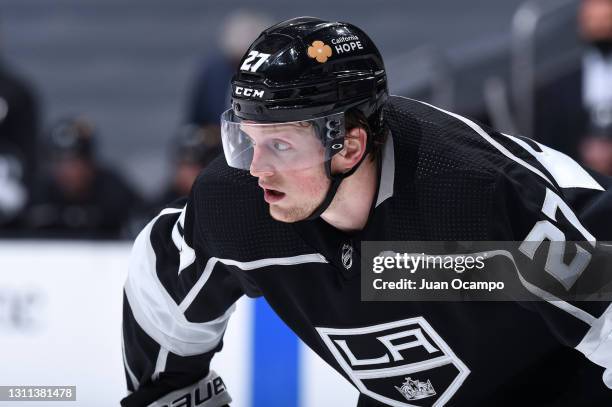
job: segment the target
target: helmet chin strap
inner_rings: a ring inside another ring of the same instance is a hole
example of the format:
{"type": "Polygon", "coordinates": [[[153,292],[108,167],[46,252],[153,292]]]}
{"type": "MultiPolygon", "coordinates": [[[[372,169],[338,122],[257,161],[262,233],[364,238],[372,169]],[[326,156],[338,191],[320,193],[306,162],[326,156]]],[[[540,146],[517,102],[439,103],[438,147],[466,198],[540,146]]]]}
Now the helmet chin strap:
{"type": "Polygon", "coordinates": [[[336,174],[335,175],[331,173],[331,158],[324,163],[327,176],[331,181],[331,183],[328,189],[325,197],[321,204],[316,208],[313,211],[305,220],[314,220],[320,217],[320,216],[329,206],[333,200],[340,185],[343,180],[353,174],[360,166],[368,154],[368,148],[356,165],[348,171],[344,173],[336,174]]]}

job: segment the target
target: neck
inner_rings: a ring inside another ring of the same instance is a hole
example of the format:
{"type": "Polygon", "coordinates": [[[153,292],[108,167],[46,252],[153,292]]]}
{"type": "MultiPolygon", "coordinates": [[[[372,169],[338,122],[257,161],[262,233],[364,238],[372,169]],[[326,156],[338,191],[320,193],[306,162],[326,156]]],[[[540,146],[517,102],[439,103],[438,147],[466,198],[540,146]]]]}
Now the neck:
{"type": "Polygon", "coordinates": [[[342,181],[330,206],[321,214],[321,218],[335,228],[345,232],[350,232],[362,230],[366,225],[375,196],[377,188],[378,176],[377,171],[376,162],[367,157],[360,166],[356,172],[342,181]]]}

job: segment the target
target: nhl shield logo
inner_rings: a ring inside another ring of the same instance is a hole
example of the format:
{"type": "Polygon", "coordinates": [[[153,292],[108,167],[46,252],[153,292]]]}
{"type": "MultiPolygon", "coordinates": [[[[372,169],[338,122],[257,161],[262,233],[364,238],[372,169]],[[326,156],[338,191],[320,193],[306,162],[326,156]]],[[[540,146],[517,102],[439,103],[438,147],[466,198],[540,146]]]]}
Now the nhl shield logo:
{"type": "Polygon", "coordinates": [[[353,248],[352,246],[348,244],[344,244],[341,251],[341,257],[342,263],[345,269],[350,269],[352,265],[353,261],[353,248]]]}
{"type": "Polygon", "coordinates": [[[470,372],[466,365],[458,358],[446,343],[423,317],[413,318],[365,327],[344,329],[317,327],[317,331],[339,364],[361,393],[388,405],[396,407],[408,407],[443,406],[458,390],[470,372]]]}

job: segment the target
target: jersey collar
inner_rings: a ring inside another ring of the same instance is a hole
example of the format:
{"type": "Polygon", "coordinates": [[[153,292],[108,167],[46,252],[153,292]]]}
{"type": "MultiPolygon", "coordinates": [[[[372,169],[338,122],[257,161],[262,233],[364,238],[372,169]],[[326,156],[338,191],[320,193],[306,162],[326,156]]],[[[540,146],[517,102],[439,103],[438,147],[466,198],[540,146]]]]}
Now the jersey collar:
{"type": "Polygon", "coordinates": [[[383,147],[382,160],[382,166],[377,198],[375,206],[376,207],[389,198],[393,196],[394,185],[395,165],[394,148],[392,135],[390,131],[383,147]]]}

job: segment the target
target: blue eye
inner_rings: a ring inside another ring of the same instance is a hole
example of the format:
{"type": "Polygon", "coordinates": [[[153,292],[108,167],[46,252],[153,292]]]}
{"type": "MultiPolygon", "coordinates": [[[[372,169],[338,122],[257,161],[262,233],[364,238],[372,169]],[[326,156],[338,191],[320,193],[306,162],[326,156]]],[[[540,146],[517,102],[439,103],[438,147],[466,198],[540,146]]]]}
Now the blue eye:
{"type": "Polygon", "coordinates": [[[286,151],[290,149],[291,148],[289,144],[282,142],[278,141],[274,141],[273,144],[274,149],[278,151],[286,151]]]}

